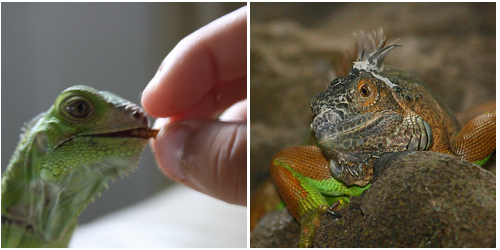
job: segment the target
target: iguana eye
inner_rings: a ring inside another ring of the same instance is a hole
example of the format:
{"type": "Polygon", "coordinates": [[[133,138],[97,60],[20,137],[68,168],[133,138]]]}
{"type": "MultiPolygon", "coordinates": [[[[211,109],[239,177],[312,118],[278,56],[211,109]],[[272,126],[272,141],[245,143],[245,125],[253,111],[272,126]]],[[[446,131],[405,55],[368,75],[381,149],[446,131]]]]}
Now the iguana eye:
{"type": "Polygon", "coordinates": [[[68,100],[62,108],[62,111],[65,116],[73,120],[82,120],[92,115],[93,111],[93,107],[91,103],[91,102],[84,98],[80,97],[73,97],[68,100]]]}
{"type": "Polygon", "coordinates": [[[360,90],[360,95],[363,97],[368,97],[371,93],[369,89],[366,85],[363,85],[360,90]]]}
{"type": "Polygon", "coordinates": [[[372,82],[362,79],[358,84],[356,94],[357,98],[356,98],[358,103],[363,106],[370,106],[374,104],[377,100],[378,97],[378,93],[376,88],[372,82]]]}
{"type": "Polygon", "coordinates": [[[365,80],[361,80],[358,84],[358,86],[357,91],[360,97],[364,98],[368,98],[373,94],[376,92],[374,85],[370,82],[365,80]]]}

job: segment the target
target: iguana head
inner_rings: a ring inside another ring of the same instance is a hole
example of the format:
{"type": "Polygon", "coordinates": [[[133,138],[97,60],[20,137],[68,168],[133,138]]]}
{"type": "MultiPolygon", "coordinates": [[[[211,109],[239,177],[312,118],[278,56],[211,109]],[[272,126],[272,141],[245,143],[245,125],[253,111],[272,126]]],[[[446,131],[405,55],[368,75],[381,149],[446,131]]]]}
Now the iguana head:
{"type": "Polygon", "coordinates": [[[21,207],[29,204],[31,211],[27,223],[34,226],[35,231],[43,232],[45,238],[50,241],[59,239],[88,203],[96,197],[106,187],[109,180],[128,173],[136,168],[140,157],[149,139],[156,134],[149,128],[149,121],[140,107],[111,93],[84,86],[75,86],[65,90],[59,95],[54,104],[47,112],[34,119],[27,128],[21,144],[27,145],[23,173],[29,196],[25,202],[20,202],[9,208],[13,215],[17,210],[23,211],[21,207]]]}
{"type": "Polygon", "coordinates": [[[151,136],[149,128],[149,121],[140,107],[109,92],[101,91],[85,86],[74,86],[63,91],[58,97],[55,103],[39,122],[37,132],[36,145],[43,154],[40,159],[39,172],[41,180],[57,182],[68,188],[74,185],[75,172],[82,175],[102,175],[108,177],[112,177],[125,174],[135,168],[145,146],[151,136]]]}
{"type": "Polygon", "coordinates": [[[373,160],[383,153],[407,150],[426,150],[432,143],[432,137],[429,125],[404,105],[404,101],[400,99],[402,89],[394,78],[383,73],[383,59],[390,51],[400,45],[394,44],[386,45],[386,40],[380,32],[365,37],[361,44],[365,44],[352,68],[347,76],[338,78],[332,81],[327,90],[314,96],[311,101],[311,107],[314,118],[311,127],[316,133],[317,142],[330,162],[330,169],[334,177],[349,185],[365,186],[372,178],[373,172],[373,160]]]}

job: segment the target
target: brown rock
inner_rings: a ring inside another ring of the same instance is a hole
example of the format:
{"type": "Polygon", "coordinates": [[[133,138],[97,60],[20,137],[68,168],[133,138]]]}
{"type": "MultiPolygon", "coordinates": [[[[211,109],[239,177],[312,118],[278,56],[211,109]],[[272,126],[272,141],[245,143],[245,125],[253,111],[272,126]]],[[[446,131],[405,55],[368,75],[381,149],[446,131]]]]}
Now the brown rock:
{"type": "MultiPolygon", "coordinates": [[[[406,152],[397,154],[385,155],[375,166],[377,175],[373,185],[362,196],[353,198],[348,209],[340,210],[344,217],[337,219],[325,214],[313,244],[316,247],[496,247],[496,180],[493,174],[476,165],[453,156],[431,152],[406,152]]],[[[260,247],[296,247],[300,228],[297,222],[285,210],[269,214],[258,225],[251,237],[251,246],[260,247]]]]}

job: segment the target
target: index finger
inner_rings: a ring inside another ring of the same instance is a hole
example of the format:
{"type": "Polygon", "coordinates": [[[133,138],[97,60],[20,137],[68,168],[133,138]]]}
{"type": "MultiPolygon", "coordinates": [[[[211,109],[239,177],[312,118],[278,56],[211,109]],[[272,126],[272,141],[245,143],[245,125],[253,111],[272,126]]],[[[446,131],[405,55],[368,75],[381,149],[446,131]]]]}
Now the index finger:
{"type": "MultiPolygon", "coordinates": [[[[245,6],[214,21],[191,34],[180,41],[164,60],[157,73],[144,90],[141,100],[143,107],[150,115],[158,117],[167,117],[176,115],[186,111],[195,104],[208,92],[212,89],[221,89],[220,86],[237,83],[241,85],[241,78],[246,82],[247,27],[247,10],[245,6]]],[[[241,99],[246,98],[246,85],[243,91],[236,91],[237,97],[241,99]]]]}

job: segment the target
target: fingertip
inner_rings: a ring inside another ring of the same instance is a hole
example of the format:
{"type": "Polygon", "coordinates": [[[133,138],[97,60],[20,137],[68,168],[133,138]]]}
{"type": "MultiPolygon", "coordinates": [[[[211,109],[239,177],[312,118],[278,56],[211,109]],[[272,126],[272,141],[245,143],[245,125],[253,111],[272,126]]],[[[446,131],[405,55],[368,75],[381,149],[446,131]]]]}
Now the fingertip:
{"type": "Polygon", "coordinates": [[[246,122],[236,123],[223,122],[205,119],[190,119],[171,123],[160,131],[155,142],[155,153],[160,169],[173,179],[196,190],[233,204],[246,205],[246,178],[247,174],[246,161],[246,122]]]}
{"type": "Polygon", "coordinates": [[[150,81],[146,86],[141,95],[141,104],[143,108],[148,114],[153,116],[158,117],[156,113],[157,113],[155,108],[157,107],[156,103],[154,101],[155,96],[157,92],[158,83],[159,79],[160,72],[159,69],[150,81]]]}
{"type": "Polygon", "coordinates": [[[247,119],[247,99],[238,102],[234,104],[222,113],[222,115],[218,118],[222,121],[246,121],[247,119]]]}
{"type": "Polygon", "coordinates": [[[184,161],[183,158],[184,145],[189,132],[189,128],[181,125],[175,125],[173,126],[167,127],[160,130],[154,142],[155,153],[157,162],[161,170],[171,178],[179,182],[183,182],[186,177],[181,168],[181,163],[184,161]]]}
{"type": "Polygon", "coordinates": [[[141,102],[146,112],[155,117],[168,117],[178,115],[187,111],[208,93],[215,85],[228,83],[246,77],[247,62],[246,57],[247,48],[246,27],[247,8],[243,7],[203,27],[181,40],[167,56],[160,66],[156,74],[146,87],[141,98],[141,102]]]}

